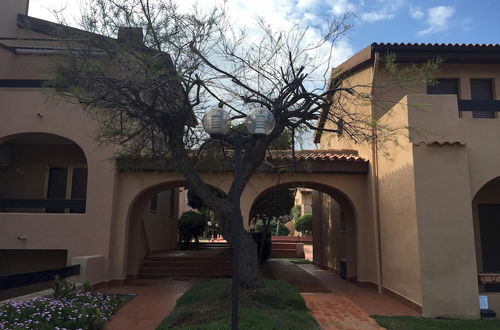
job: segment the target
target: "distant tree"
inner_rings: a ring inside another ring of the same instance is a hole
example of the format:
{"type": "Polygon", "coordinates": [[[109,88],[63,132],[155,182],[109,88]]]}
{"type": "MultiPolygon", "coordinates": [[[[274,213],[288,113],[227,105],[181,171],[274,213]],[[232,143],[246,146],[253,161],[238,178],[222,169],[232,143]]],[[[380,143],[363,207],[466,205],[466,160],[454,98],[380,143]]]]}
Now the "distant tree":
{"type": "Polygon", "coordinates": [[[311,214],[304,214],[304,215],[298,218],[295,222],[295,228],[296,230],[304,235],[308,235],[312,234],[313,228],[313,215],[311,214]]]}
{"type": "Polygon", "coordinates": [[[269,192],[265,194],[256,201],[252,209],[252,216],[256,216],[260,218],[277,218],[277,217],[290,215],[291,210],[294,205],[295,195],[293,190],[286,188],[282,189],[277,189],[269,192]]]}
{"type": "Polygon", "coordinates": [[[206,227],[209,220],[205,214],[199,212],[193,211],[185,211],[181,216],[178,223],[179,235],[181,248],[189,248],[190,242],[194,237],[197,247],[199,243],[198,237],[201,236],[206,227]]]}

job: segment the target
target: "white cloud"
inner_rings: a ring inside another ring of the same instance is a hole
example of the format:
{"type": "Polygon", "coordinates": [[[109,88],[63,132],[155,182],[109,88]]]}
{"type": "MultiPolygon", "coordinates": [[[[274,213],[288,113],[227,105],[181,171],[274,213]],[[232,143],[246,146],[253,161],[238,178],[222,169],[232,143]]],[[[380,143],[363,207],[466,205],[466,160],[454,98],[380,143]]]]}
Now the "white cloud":
{"type": "Polygon", "coordinates": [[[356,11],[356,6],[352,3],[347,0],[328,0],[327,2],[328,4],[331,8],[331,12],[335,15],[342,15],[347,13],[356,11]]]}
{"type": "Polygon", "coordinates": [[[427,28],[418,32],[418,35],[423,36],[434,33],[446,31],[449,28],[450,20],[453,16],[455,12],[454,8],[450,6],[439,6],[428,9],[428,16],[426,22],[427,28]]]}
{"type": "Polygon", "coordinates": [[[409,10],[410,14],[412,18],[416,19],[420,19],[424,17],[426,15],[420,7],[413,7],[410,3],[409,10]]]}
{"type": "Polygon", "coordinates": [[[372,23],[383,20],[388,20],[394,18],[395,16],[394,14],[381,12],[366,12],[361,15],[362,20],[372,23]]]}
{"type": "Polygon", "coordinates": [[[298,0],[297,5],[296,3],[297,8],[301,9],[310,8],[315,4],[317,3],[317,0],[298,0]]]}
{"type": "Polygon", "coordinates": [[[384,20],[390,20],[394,18],[401,7],[404,4],[405,0],[377,0],[375,4],[376,10],[367,11],[360,14],[361,19],[369,23],[373,23],[384,20]]]}

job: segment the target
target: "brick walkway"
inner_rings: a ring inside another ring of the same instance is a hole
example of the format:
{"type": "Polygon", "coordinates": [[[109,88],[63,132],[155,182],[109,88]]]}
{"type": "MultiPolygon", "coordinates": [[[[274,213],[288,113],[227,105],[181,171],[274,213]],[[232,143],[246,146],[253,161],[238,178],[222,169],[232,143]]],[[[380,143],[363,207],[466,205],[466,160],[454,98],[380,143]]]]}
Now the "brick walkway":
{"type": "Polygon", "coordinates": [[[99,291],[111,293],[135,293],[138,295],[124,306],[114,315],[106,327],[106,330],[146,330],[155,329],[158,324],[172,311],[175,306],[176,300],[188,289],[201,281],[199,280],[185,280],[163,279],[161,280],[133,280],[130,284],[119,286],[114,286],[99,291]]]}
{"type": "Polygon", "coordinates": [[[339,276],[329,271],[323,270],[311,264],[307,264],[303,265],[298,265],[298,266],[316,278],[335,295],[343,296],[369,315],[377,314],[380,315],[410,315],[417,316],[419,313],[391,297],[387,295],[382,295],[378,294],[377,290],[371,288],[361,287],[341,279],[339,276]]]}
{"type": "Polygon", "coordinates": [[[369,315],[358,307],[348,299],[346,297],[333,294],[317,293],[302,293],[304,298],[313,315],[320,325],[322,329],[329,330],[372,330],[385,329],[379,326],[375,320],[369,317],[369,315]]]}

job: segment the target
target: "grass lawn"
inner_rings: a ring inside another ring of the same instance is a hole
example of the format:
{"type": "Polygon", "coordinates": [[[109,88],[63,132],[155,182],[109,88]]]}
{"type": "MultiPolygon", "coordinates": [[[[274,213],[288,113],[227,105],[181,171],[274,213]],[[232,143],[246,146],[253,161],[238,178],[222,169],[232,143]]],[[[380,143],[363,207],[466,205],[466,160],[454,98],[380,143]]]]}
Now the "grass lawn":
{"type": "MultiPolygon", "coordinates": [[[[299,330],[314,329],[319,329],[317,322],[310,314],[303,298],[291,285],[283,281],[266,280],[266,288],[251,290],[240,290],[239,329],[295,329],[299,330]]],[[[197,285],[188,290],[183,296],[178,299],[175,309],[156,329],[198,329],[209,330],[230,329],[231,291],[231,279],[217,279],[197,285]]]]}
{"type": "Polygon", "coordinates": [[[426,330],[430,329],[441,330],[481,330],[500,329],[500,320],[464,320],[442,319],[425,319],[420,317],[404,316],[388,316],[372,315],[371,317],[375,319],[380,325],[390,330],[426,330]]]}

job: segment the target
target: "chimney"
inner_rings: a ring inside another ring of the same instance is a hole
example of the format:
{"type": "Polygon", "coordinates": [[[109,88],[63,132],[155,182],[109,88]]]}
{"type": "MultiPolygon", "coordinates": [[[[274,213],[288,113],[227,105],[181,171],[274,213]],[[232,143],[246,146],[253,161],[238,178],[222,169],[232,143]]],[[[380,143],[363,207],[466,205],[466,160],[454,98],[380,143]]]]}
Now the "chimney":
{"type": "Polygon", "coordinates": [[[144,46],[143,37],[143,32],[141,28],[135,27],[120,27],[118,31],[118,41],[135,46],[141,47],[144,46]]]}
{"type": "Polygon", "coordinates": [[[18,14],[27,15],[28,11],[28,0],[0,0],[1,4],[0,5],[1,9],[0,14],[0,30],[3,37],[15,37],[17,34],[17,18],[18,14]]]}

